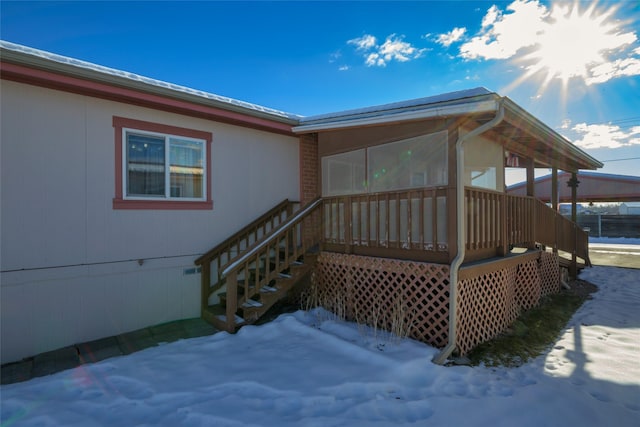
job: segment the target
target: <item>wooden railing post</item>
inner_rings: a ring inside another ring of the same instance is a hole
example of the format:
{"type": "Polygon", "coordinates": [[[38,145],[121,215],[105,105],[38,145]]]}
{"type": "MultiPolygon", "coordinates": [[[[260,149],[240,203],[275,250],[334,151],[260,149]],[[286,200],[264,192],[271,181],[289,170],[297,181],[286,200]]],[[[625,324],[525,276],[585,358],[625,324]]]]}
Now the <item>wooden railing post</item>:
{"type": "Polygon", "coordinates": [[[238,291],[237,284],[237,271],[231,271],[227,276],[226,284],[227,288],[226,309],[227,328],[227,332],[234,333],[236,325],[235,322],[235,317],[237,309],[237,295],[238,291]]]}
{"type": "Polygon", "coordinates": [[[210,285],[211,267],[209,261],[208,261],[201,265],[201,314],[206,310],[208,306],[209,293],[210,285]]]}
{"type": "Polygon", "coordinates": [[[353,242],[352,241],[353,234],[352,229],[352,197],[349,196],[344,198],[344,205],[343,209],[344,219],[344,233],[345,249],[347,253],[350,253],[353,242]]]}
{"type": "Polygon", "coordinates": [[[578,240],[577,233],[577,225],[574,221],[572,229],[573,235],[572,243],[573,241],[573,247],[571,252],[572,254],[572,260],[570,264],[569,271],[569,276],[573,279],[577,278],[577,249],[578,243],[577,238],[578,240]]]}
{"type": "Polygon", "coordinates": [[[554,254],[558,254],[559,241],[559,224],[560,224],[558,216],[559,216],[557,209],[554,209],[553,222],[554,231],[553,246],[553,252],[554,254]]]}
{"type": "Polygon", "coordinates": [[[500,243],[499,248],[499,255],[506,256],[509,252],[509,245],[507,227],[507,197],[505,194],[501,194],[498,196],[499,206],[500,223],[499,236],[500,243]]]}

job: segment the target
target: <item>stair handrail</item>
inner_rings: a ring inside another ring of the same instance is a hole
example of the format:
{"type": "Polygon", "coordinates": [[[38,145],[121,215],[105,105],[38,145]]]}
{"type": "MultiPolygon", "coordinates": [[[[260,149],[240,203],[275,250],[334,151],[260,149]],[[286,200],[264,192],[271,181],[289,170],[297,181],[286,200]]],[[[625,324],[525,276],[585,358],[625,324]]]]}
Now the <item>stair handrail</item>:
{"type": "Polygon", "coordinates": [[[228,263],[221,273],[221,277],[224,277],[248,261],[251,257],[255,256],[258,252],[277,239],[282,231],[294,225],[318,207],[322,202],[322,198],[318,197],[302,208],[293,214],[282,223],[272,230],[249,248],[243,253],[237,256],[235,259],[228,263]]]}
{"type": "Polygon", "coordinates": [[[275,206],[239,230],[211,249],[199,257],[193,262],[197,265],[202,265],[208,258],[213,258],[225,247],[238,238],[239,235],[245,234],[250,230],[256,227],[256,226],[275,214],[284,210],[293,205],[299,203],[288,199],[285,199],[275,206]]]}
{"type": "Polygon", "coordinates": [[[588,249],[588,233],[583,230],[579,225],[551,208],[545,203],[539,199],[536,199],[537,204],[545,213],[552,214],[554,225],[552,225],[554,231],[552,240],[543,239],[543,230],[538,230],[535,237],[536,241],[544,245],[551,245],[558,250],[566,252],[573,253],[584,260],[586,265],[590,264],[588,249]],[[563,233],[569,233],[568,237],[563,235],[563,233]]]}

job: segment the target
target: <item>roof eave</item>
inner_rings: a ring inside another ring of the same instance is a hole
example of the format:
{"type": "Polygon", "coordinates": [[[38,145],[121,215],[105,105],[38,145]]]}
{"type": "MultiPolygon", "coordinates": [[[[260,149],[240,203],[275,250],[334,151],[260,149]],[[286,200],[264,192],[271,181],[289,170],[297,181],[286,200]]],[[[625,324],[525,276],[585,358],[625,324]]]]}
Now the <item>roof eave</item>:
{"type": "Polygon", "coordinates": [[[512,114],[528,123],[533,131],[538,135],[541,140],[551,140],[553,144],[567,150],[569,154],[576,163],[580,163],[582,167],[578,168],[593,170],[604,167],[604,164],[577,147],[565,138],[523,109],[514,102],[505,96],[503,99],[505,106],[512,114]]]}
{"type": "Polygon", "coordinates": [[[0,47],[0,59],[4,62],[78,78],[139,91],[155,95],[207,106],[242,114],[253,117],[269,120],[292,126],[299,123],[299,116],[294,117],[285,113],[277,114],[269,111],[270,109],[251,104],[253,108],[243,107],[241,102],[230,98],[227,102],[210,97],[204,92],[152,79],[147,79],[158,84],[154,84],[134,79],[142,77],[131,73],[121,72],[131,77],[125,77],[98,71],[79,65],[69,64],[15,50],[0,47]],[[184,90],[175,90],[179,87],[184,90]]]}
{"type": "Polygon", "coordinates": [[[497,111],[498,106],[497,99],[493,97],[489,100],[474,101],[461,104],[449,105],[435,105],[420,109],[387,114],[382,114],[365,117],[350,117],[336,118],[325,121],[292,127],[293,132],[299,134],[359,127],[372,126],[391,123],[436,118],[442,118],[473,114],[478,114],[497,111]]]}

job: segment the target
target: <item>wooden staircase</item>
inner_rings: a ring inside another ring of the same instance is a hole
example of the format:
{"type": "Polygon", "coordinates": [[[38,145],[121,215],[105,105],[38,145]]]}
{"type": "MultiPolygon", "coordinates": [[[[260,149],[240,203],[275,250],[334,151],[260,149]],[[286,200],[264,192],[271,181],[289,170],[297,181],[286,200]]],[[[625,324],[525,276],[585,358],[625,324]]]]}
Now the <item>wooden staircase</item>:
{"type": "Polygon", "coordinates": [[[290,202],[283,202],[195,261],[202,269],[202,300],[201,317],[218,328],[232,333],[242,326],[253,323],[263,316],[272,306],[285,297],[294,286],[309,276],[314,267],[317,256],[319,237],[317,232],[320,200],[318,199],[294,213],[290,202]]]}

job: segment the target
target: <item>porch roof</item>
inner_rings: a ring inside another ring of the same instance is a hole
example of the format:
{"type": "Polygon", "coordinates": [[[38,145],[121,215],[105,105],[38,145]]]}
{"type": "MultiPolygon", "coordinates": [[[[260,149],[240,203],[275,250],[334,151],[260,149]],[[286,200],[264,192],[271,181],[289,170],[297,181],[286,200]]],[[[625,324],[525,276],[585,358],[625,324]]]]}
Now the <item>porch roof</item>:
{"type": "Polygon", "coordinates": [[[491,120],[497,113],[501,104],[504,108],[504,120],[486,134],[500,143],[511,153],[524,158],[533,159],[535,167],[557,167],[563,170],[574,172],[580,169],[599,169],[603,164],[580,149],[508,98],[481,87],[435,96],[364,108],[301,118],[300,125],[293,128],[294,132],[299,134],[334,131],[351,128],[388,125],[412,121],[448,118],[466,118],[478,126],[491,120]]]}

